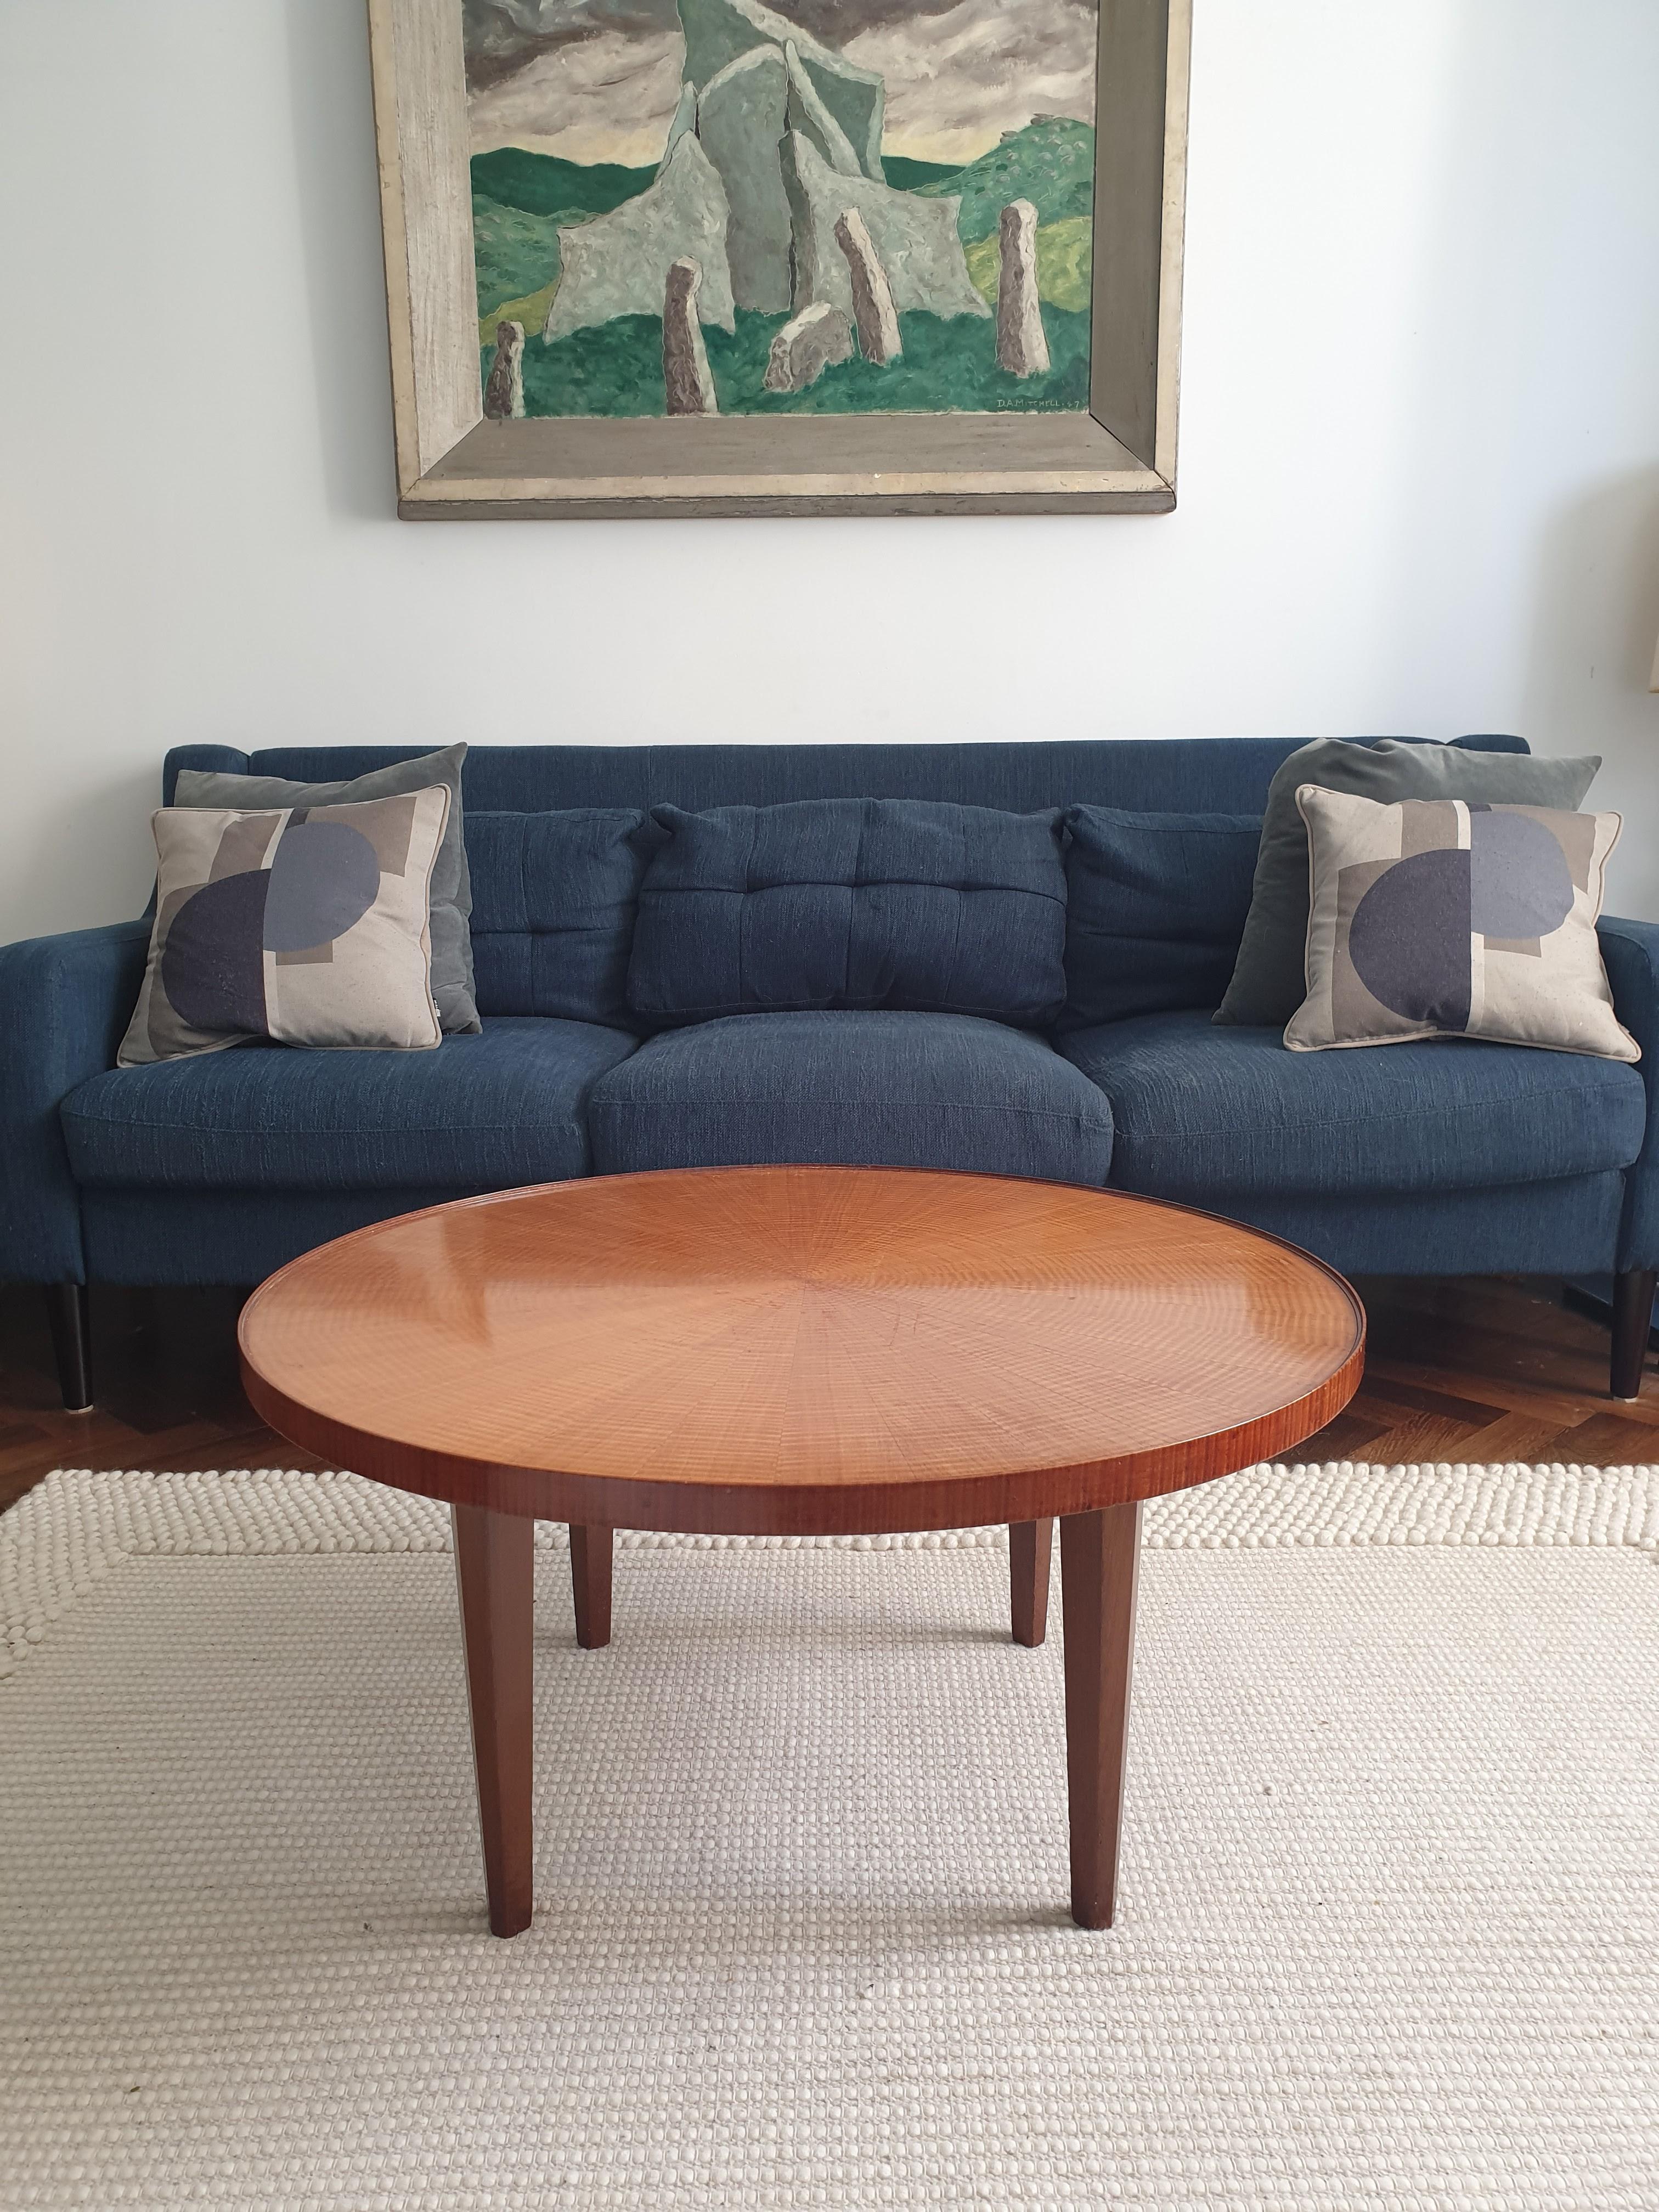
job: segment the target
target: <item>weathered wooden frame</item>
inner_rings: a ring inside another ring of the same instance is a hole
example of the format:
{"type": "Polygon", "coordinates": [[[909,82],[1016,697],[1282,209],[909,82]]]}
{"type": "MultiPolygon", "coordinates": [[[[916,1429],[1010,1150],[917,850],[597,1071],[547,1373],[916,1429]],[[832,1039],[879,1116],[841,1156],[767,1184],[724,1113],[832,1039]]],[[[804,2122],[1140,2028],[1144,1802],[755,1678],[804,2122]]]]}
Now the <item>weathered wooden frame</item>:
{"type": "Polygon", "coordinates": [[[1094,252],[1091,405],[1088,413],[488,421],[482,415],[461,14],[459,0],[368,0],[390,327],[399,514],[407,520],[864,514],[1165,512],[1174,507],[1191,0],[1100,0],[1097,207],[1094,252]]]}

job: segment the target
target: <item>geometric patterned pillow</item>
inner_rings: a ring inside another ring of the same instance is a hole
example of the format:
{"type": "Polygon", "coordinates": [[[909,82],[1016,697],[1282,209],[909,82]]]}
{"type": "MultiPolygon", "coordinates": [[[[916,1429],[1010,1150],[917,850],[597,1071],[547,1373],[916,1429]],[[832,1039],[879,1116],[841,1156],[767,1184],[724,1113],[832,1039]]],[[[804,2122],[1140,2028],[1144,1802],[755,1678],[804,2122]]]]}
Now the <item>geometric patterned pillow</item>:
{"type": "Polygon", "coordinates": [[[158,859],[157,903],[145,977],[117,1063],[129,1067],[224,1048],[257,1036],[306,1046],[427,1049],[441,1040],[430,983],[429,886],[451,801],[441,785],[380,800],[256,811],[166,808],[152,816],[158,859]]]}
{"type": "Polygon", "coordinates": [[[1622,817],[1510,805],[1411,800],[1388,805],[1304,784],[1296,796],[1310,837],[1310,908],[1306,958],[1307,998],[1284,1032],[1291,1049],[1312,1050],[1460,1035],[1634,1062],[1640,1049],[1616,1018],[1596,936],[1606,861],[1619,836],[1622,817]]]}

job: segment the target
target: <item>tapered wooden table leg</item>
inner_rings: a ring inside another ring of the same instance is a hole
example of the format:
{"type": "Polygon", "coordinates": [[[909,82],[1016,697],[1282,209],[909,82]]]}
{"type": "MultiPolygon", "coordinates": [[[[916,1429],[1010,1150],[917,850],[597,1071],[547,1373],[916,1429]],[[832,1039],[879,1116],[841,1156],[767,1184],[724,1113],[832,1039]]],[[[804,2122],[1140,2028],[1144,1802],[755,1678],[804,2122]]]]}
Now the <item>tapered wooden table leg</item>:
{"type": "Polygon", "coordinates": [[[613,1530],[605,1526],[570,1524],[569,1536],[576,1635],[579,1646],[585,1649],[601,1649],[611,1641],[613,1547],[613,1530]]]}
{"type": "Polygon", "coordinates": [[[513,1936],[530,1925],[532,1911],[533,1520],[456,1503],[452,1510],[490,1927],[496,1936],[513,1936]]]}
{"type": "Polygon", "coordinates": [[[1053,1519],[1009,1525],[1009,1537],[1012,1640],[1026,1647],[1040,1646],[1045,1639],[1051,1571],[1053,1519]]]}
{"type": "Polygon", "coordinates": [[[1142,1511],[1139,1502],[1060,1519],[1060,1535],[1073,1917],[1085,1929],[1109,1928],[1114,1920],[1142,1511]]]}

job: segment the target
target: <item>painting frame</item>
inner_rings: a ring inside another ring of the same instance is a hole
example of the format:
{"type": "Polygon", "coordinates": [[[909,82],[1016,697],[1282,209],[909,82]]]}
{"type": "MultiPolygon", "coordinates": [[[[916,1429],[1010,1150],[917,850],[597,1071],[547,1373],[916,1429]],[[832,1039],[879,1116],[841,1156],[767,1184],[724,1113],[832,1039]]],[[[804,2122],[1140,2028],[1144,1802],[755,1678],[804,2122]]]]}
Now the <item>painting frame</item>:
{"type": "Polygon", "coordinates": [[[399,517],[415,520],[861,514],[1164,513],[1175,507],[1191,0],[1100,0],[1090,404],[1087,413],[484,419],[479,364],[465,58],[459,0],[367,0],[385,249],[399,517]]]}

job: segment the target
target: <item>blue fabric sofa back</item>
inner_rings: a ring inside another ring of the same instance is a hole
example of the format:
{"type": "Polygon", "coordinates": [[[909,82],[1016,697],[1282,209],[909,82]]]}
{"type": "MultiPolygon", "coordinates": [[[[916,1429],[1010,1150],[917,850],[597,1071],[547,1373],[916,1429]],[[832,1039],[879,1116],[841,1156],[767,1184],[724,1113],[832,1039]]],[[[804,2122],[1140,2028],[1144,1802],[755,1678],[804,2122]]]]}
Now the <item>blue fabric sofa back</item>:
{"type": "MultiPolygon", "coordinates": [[[[1150,811],[1259,814],[1273,771],[1305,738],[1222,739],[1182,741],[1097,739],[970,744],[789,745],[474,747],[464,765],[463,800],[466,811],[523,812],[582,806],[642,809],[665,803],[685,809],[832,798],[928,799],[1025,811],[1080,803],[1150,811]]],[[[169,750],[164,767],[164,803],[171,804],[178,772],[184,768],[268,775],[317,781],[353,777],[431,749],[424,744],[399,747],[280,747],[247,753],[226,746],[197,744],[169,750]]],[[[1524,741],[1509,735],[1479,735],[1456,741],[1486,750],[1525,752],[1524,741]]]]}
{"type": "MultiPolygon", "coordinates": [[[[1179,741],[1068,740],[1010,743],[798,745],[473,747],[465,763],[462,788],[473,890],[472,939],[481,1013],[568,1016],[633,1026],[624,991],[629,943],[649,846],[634,836],[636,817],[661,805],[691,811],[736,805],[766,806],[804,799],[918,799],[1030,813],[1083,804],[1146,813],[1259,816],[1273,773],[1302,739],[1266,738],[1179,741]]],[[[164,800],[171,803],[180,769],[271,775],[303,781],[342,781],[419,754],[422,747],[274,748],[248,753],[218,745],[175,748],[164,764],[164,800]]],[[[1135,943],[1133,926],[1111,965],[1159,969],[1157,945],[1135,943]]],[[[1160,1007],[1190,1002],[1160,988],[1162,972],[1146,975],[1146,1004],[1160,1007]]],[[[1519,738],[1478,735],[1456,741],[1484,749],[1526,751],[1519,738]]],[[[1211,921],[1210,935],[1237,939],[1243,908],[1211,921]]],[[[1153,902],[1144,920],[1149,941],[1164,933],[1153,902]]],[[[1231,961],[1222,945],[1218,997],[1231,961]]]]}

